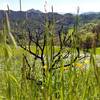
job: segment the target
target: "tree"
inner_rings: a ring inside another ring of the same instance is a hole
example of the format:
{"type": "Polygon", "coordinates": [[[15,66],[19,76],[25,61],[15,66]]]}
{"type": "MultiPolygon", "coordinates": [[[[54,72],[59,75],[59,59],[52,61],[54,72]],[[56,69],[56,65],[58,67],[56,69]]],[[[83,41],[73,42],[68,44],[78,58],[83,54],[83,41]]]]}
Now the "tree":
{"type": "Polygon", "coordinates": [[[96,25],[94,28],[93,26],[92,32],[95,34],[96,38],[96,45],[99,46],[100,46],[100,24],[96,25]]]}

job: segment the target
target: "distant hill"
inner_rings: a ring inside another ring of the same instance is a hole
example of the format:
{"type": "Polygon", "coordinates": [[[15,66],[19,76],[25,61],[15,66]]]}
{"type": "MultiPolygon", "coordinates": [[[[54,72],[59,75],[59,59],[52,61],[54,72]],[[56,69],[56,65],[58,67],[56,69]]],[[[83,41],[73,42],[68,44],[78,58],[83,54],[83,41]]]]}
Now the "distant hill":
{"type": "MultiPolygon", "coordinates": [[[[51,12],[47,13],[47,15],[44,13],[38,10],[32,9],[31,9],[27,11],[14,11],[10,10],[9,13],[9,17],[11,25],[11,28],[14,30],[13,28],[16,28],[18,26],[24,28],[28,27],[27,26],[34,31],[36,29],[40,27],[42,28],[42,27],[45,22],[46,15],[47,17],[48,15],[48,20],[51,21],[52,21],[53,17],[54,17],[56,25],[56,30],[58,31],[60,26],[63,25],[63,26],[66,30],[67,28],[73,26],[75,23],[75,15],[70,13],[62,14],[56,13],[52,14],[51,12]]],[[[90,13],[86,13],[80,14],[79,21],[81,24],[81,25],[85,23],[87,23],[95,21],[100,20],[100,15],[99,11],[98,13],[92,12],[88,12],[90,13]]],[[[0,29],[2,29],[4,16],[5,16],[5,11],[1,10],[0,11],[0,29]]]]}

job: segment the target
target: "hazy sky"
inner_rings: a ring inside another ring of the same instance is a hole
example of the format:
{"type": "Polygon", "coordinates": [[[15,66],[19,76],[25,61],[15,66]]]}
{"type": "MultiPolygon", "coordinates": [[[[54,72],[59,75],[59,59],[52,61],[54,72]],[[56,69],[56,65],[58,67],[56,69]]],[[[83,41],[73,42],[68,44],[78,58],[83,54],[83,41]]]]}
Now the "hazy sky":
{"type": "MultiPolygon", "coordinates": [[[[82,13],[83,12],[93,12],[91,11],[99,12],[100,10],[100,0],[46,0],[47,2],[47,10],[48,12],[51,11],[51,6],[53,5],[54,7],[54,11],[57,12],[62,13],[66,13],[70,12],[72,13],[76,13],[77,6],[81,7],[80,8],[80,12],[82,13]]],[[[35,10],[40,10],[44,12],[44,8],[45,0],[22,0],[22,10],[28,10],[32,8],[37,9],[35,10]]],[[[0,9],[7,9],[7,4],[9,5],[10,9],[15,10],[19,10],[20,6],[19,8],[19,0],[0,0],[0,9]]]]}

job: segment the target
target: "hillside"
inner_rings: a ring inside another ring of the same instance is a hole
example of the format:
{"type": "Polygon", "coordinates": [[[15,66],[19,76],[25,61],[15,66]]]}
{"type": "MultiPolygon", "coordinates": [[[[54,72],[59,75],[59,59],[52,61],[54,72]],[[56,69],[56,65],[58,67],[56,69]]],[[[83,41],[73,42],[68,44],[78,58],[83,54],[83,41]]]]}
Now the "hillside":
{"type": "MultiPolygon", "coordinates": [[[[54,13],[56,12],[52,13],[51,12],[47,13],[48,14],[42,12],[38,10],[31,9],[27,11],[14,11],[10,10],[8,13],[10,22],[11,30],[12,34],[16,37],[17,41],[19,39],[17,38],[22,39],[27,35],[29,35],[26,33],[30,31],[32,34],[36,33],[40,34],[39,35],[43,33],[44,31],[46,19],[47,17],[49,24],[48,28],[52,27],[49,25],[53,25],[52,24],[53,19],[55,23],[55,33],[58,34],[63,30],[64,33],[67,33],[70,28],[74,28],[72,27],[74,26],[76,22],[75,23],[76,19],[76,15],[74,14],[68,13],[64,14],[54,13]]],[[[80,27],[79,29],[80,37],[82,41],[88,41],[86,40],[88,37],[95,36],[93,35],[96,31],[97,35],[98,33],[97,38],[97,43],[98,47],[100,45],[99,40],[99,35],[100,31],[98,26],[97,25],[99,25],[100,19],[100,13],[98,12],[99,13],[93,12],[87,12],[89,13],[84,13],[79,15],[79,27],[80,27]],[[95,28],[96,26],[98,27],[96,28],[95,28]],[[95,31],[93,31],[94,29],[95,31]],[[85,38],[82,38],[83,37],[85,38]]],[[[3,30],[5,22],[5,11],[1,10],[0,13],[0,30],[3,30]]],[[[90,48],[91,44],[92,39],[90,39],[88,43],[90,48]]],[[[55,37],[55,41],[57,41],[57,37],[56,35],[55,37]]],[[[56,43],[57,44],[59,42],[56,42],[56,43]]],[[[42,35],[41,36],[42,38],[42,35]]],[[[86,43],[87,45],[87,42],[86,43]]]]}
{"type": "MultiPolygon", "coordinates": [[[[54,17],[57,28],[56,27],[57,31],[62,24],[64,28],[67,29],[69,27],[73,26],[75,22],[75,15],[70,13],[63,14],[55,13],[53,14],[49,12],[48,14],[47,12],[47,15],[44,13],[38,10],[31,9],[27,11],[14,11],[10,10],[9,12],[9,16],[11,24],[12,29],[15,30],[14,28],[16,28],[18,26],[23,27],[21,26],[25,26],[22,28],[26,28],[28,26],[33,30],[38,29],[36,28],[42,27],[45,22],[45,16],[48,16],[48,20],[51,21],[54,15],[54,17]]],[[[79,19],[80,25],[82,25],[86,23],[94,22],[100,19],[100,13],[96,13],[92,12],[90,13],[86,13],[80,14],[79,19]]],[[[5,11],[1,10],[0,11],[0,29],[2,29],[4,16],[5,16],[5,11]]]]}

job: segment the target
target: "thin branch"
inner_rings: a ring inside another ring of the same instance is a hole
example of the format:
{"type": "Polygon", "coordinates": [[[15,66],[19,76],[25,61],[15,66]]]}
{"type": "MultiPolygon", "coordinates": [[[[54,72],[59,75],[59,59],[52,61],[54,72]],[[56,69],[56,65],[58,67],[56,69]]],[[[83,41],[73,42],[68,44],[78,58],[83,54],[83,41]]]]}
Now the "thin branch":
{"type": "Polygon", "coordinates": [[[58,56],[59,56],[62,50],[63,49],[60,49],[57,54],[53,56],[53,60],[54,59],[58,56]]]}
{"type": "MultiPolygon", "coordinates": [[[[77,60],[76,57],[74,58],[76,59],[72,60],[74,61],[68,64],[65,64],[64,67],[66,67],[70,66],[77,60]]],[[[50,69],[51,70],[56,70],[62,67],[60,65],[59,67],[50,69]]],[[[90,57],[88,56],[84,56],[78,59],[79,60],[81,60],[87,57],[90,57]]]]}
{"type": "Polygon", "coordinates": [[[63,59],[65,59],[69,57],[70,53],[70,51],[68,51],[66,55],[64,55],[63,59]]]}
{"type": "Polygon", "coordinates": [[[38,44],[40,43],[38,43],[32,39],[32,42],[36,44],[40,49],[42,51],[43,50],[41,46],[38,44]]]}
{"type": "Polygon", "coordinates": [[[23,54],[23,56],[29,68],[31,69],[31,67],[28,61],[26,56],[23,54]]]}
{"type": "Polygon", "coordinates": [[[57,58],[53,64],[52,63],[52,68],[50,70],[56,65],[54,64],[56,64],[60,61],[60,57],[59,55],[58,60],[57,58]]]}
{"type": "Polygon", "coordinates": [[[20,46],[20,47],[28,52],[37,58],[41,59],[42,58],[33,52],[27,49],[21,45],[20,46]]]}

